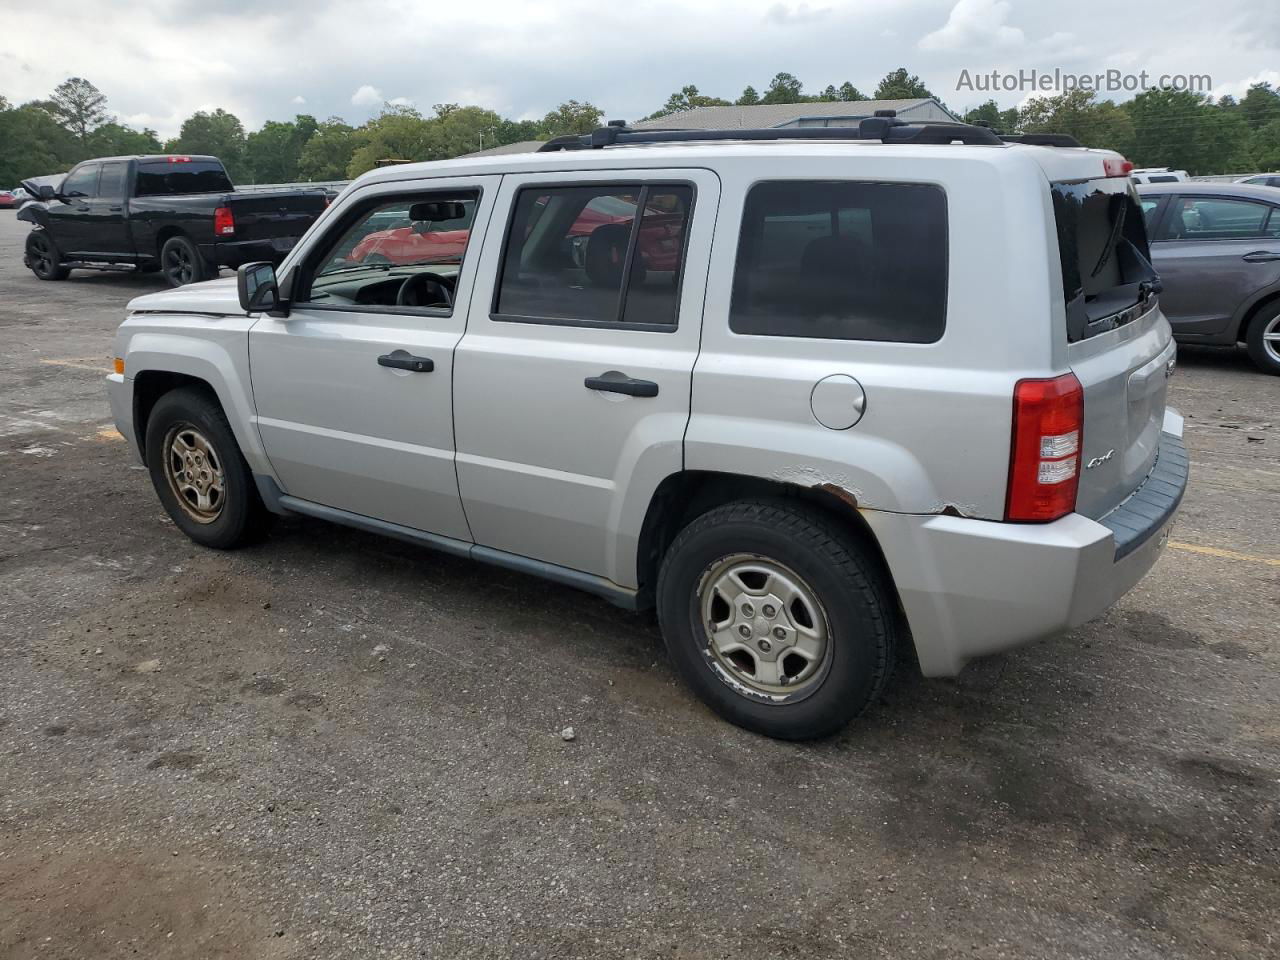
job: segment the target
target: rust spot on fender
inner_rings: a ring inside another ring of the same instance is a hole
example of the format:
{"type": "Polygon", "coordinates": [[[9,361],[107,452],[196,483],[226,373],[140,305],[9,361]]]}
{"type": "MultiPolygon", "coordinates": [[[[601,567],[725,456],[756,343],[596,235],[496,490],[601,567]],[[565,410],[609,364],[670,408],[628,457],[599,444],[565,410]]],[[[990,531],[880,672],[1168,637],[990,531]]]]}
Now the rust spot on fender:
{"type": "Polygon", "coordinates": [[[833,483],[823,483],[818,485],[814,488],[828,493],[836,497],[855,510],[859,508],[857,500],[853,494],[833,483]]]}

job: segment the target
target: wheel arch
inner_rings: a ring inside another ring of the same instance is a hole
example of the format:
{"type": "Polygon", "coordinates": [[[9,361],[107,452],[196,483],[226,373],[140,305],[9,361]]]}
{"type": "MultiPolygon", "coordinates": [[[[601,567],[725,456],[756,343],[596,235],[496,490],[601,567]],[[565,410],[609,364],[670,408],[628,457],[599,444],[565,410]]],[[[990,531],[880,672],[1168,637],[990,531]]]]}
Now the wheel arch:
{"type": "Polygon", "coordinates": [[[697,470],[684,470],[665,477],[651,497],[638,540],[636,561],[639,606],[652,606],[659,566],[666,551],[681,530],[699,516],[721,505],[738,500],[763,498],[790,501],[817,510],[867,548],[880,566],[900,611],[901,605],[886,558],[870,526],[862,516],[855,497],[849,492],[830,484],[806,486],[746,475],[697,470]]]}
{"type": "Polygon", "coordinates": [[[1280,290],[1273,290],[1262,295],[1244,311],[1236,333],[1236,342],[1241,343],[1246,343],[1251,325],[1263,318],[1271,315],[1268,309],[1280,307],[1280,290]]]}
{"type": "Polygon", "coordinates": [[[168,225],[158,230],[155,237],[155,244],[154,251],[157,258],[158,259],[165,244],[174,237],[179,236],[183,237],[189,240],[195,245],[195,240],[180,227],[175,225],[168,225]]]}

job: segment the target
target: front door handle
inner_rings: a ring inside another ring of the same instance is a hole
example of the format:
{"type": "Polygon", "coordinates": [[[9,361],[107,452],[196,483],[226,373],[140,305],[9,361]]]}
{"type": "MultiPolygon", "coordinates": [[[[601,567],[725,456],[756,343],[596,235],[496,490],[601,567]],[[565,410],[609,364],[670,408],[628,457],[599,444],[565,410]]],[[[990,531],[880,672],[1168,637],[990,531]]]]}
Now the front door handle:
{"type": "Polygon", "coordinates": [[[585,378],[584,385],[587,389],[605,392],[609,392],[638,397],[654,397],[658,395],[659,387],[657,383],[652,381],[632,378],[616,370],[611,370],[599,376],[585,378]]]}
{"type": "Polygon", "coordinates": [[[1261,250],[1248,253],[1242,256],[1243,260],[1250,263],[1269,262],[1280,260],[1280,252],[1276,252],[1261,250]]]}
{"type": "Polygon", "coordinates": [[[109,209],[110,212],[123,212],[123,206],[110,206],[109,209]]]}
{"type": "Polygon", "coordinates": [[[432,359],[424,357],[414,356],[403,350],[396,350],[389,354],[379,356],[377,361],[380,366],[417,372],[432,372],[434,368],[434,363],[432,359]]]}

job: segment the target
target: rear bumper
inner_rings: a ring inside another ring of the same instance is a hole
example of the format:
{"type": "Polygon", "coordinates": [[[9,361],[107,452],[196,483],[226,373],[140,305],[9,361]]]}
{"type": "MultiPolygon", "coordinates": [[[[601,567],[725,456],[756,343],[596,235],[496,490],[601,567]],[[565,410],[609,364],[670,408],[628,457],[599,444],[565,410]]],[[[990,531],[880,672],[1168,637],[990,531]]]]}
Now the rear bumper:
{"type": "Polygon", "coordinates": [[[972,658],[1005,650],[1073,628],[1103,614],[1151,569],[1166,543],[1187,482],[1188,460],[1181,438],[1181,418],[1171,413],[1166,419],[1156,464],[1143,486],[1100,521],[1073,514],[1049,524],[1013,524],[952,517],[864,513],[885,554],[909,622],[922,672],[928,676],[953,676],[972,658]]]}
{"type": "Polygon", "coordinates": [[[218,242],[200,245],[201,253],[210,261],[220,266],[236,268],[245,263],[267,261],[279,265],[299,240],[300,236],[290,236],[267,239],[218,242]]]}

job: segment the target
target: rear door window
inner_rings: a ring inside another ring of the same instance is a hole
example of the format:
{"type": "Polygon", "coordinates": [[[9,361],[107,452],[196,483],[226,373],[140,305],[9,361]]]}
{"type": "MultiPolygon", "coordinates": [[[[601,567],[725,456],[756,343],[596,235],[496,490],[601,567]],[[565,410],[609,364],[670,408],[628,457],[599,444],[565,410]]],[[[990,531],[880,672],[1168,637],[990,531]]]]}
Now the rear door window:
{"type": "Polygon", "coordinates": [[[98,195],[102,200],[117,201],[123,201],[128,167],[127,163],[119,162],[103,164],[99,186],[98,195]]]}
{"type": "Polygon", "coordinates": [[[947,213],[945,192],[933,185],[843,181],[773,181],[755,184],[747,195],[737,254],[730,317],[731,331],[746,335],[924,343],[937,341],[944,331],[947,282],[947,213]]]}
{"type": "Polygon", "coordinates": [[[1222,198],[1180,197],[1170,219],[1169,231],[1174,239],[1199,240],[1224,240],[1257,238],[1267,236],[1267,224],[1272,208],[1264,203],[1222,198]]]}
{"type": "Polygon", "coordinates": [[[650,184],[610,185],[525,188],[517,195],[505,247],[502,272],[493,314],[495,320],[664,329],[676,328],[679,284],[688,223],[695,197],[691,185],[650,184]]]}
{"type": "Polygon", "coordinates": [[[1069,341],[1081,340],[1137,319],[1137,308],[1151,296],[1156,275],[1152,267],[1143,210],[1136,192],[1129,180],[1106,178],[1096,180],[1054,183],[1051,187],[1066,308],[1069,341]]]}

